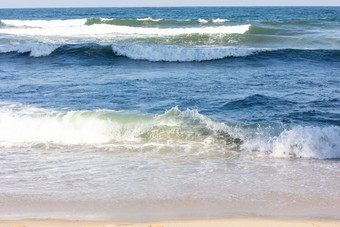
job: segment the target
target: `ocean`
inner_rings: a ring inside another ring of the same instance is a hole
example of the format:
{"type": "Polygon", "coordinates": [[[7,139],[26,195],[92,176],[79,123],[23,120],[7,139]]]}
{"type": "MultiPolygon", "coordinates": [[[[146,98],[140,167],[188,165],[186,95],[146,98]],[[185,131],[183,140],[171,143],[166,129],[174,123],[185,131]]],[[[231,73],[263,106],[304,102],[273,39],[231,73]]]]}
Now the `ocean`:
{"type": "Polygon", "coordinates": [[[74,8],[42,9],[0,9],[0,219],[47,218],[94,220],[134,220],[195,219],[237,217],[255,217],[339,220],[340,198],[340,7],[191,7],[185,8],[74,8]]]}

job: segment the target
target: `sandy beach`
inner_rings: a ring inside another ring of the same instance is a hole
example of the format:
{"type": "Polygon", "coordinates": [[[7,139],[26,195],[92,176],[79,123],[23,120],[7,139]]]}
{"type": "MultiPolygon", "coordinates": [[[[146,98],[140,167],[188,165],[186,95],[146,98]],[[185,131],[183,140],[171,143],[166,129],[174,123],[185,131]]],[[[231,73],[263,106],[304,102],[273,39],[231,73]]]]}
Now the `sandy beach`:
{"type": "Polygon", "coordinates": [[[294,227],[331,227],[340,226],[340,221],[331,221],[309,220],[285,220],[263,219],[256,219],[247,218],[243,219],[229,219],[207,220],[179,221],[170,221],[150,222],[144,223],[122,222],[111,222],[77,221],[53,220],[33,220],[25,219],[27,220],[7,221],[0,221],[0,227],[109,227],[120,226],[143,227],[202,227],[220,227],[224,226],[245,227],[252,226],[257,227],[261,226],[294,227]]]}

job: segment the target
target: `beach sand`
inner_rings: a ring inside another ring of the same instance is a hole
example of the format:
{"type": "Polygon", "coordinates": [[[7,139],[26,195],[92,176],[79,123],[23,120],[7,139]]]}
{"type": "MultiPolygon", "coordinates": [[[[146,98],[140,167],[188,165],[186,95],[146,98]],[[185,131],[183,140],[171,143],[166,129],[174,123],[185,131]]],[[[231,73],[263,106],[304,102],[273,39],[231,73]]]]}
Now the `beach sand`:
{"type": "Polygon", "coordinates": [[[220,227],[224,226],[243,227],[275,226],[282,227],[336,227],[340,226],[340,221],[332,221],[310,220],[285,220],[263,219],[241,218],[243,219],[226,219],[204,220],[182,221],[170,221],[148,222],[143,223],[123,222],[111,222],[89,221],[76,221],[54,220],[33,220],[25,219],[27,220],[7,221],[0,221],[0,227],[111,227],[118,226],[141,227],[220,227]]]}

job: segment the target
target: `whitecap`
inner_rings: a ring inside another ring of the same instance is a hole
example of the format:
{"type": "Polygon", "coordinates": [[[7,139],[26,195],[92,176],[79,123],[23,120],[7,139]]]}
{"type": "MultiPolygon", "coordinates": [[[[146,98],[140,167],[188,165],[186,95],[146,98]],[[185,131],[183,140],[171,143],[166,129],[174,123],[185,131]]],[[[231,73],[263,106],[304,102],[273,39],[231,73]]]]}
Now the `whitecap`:
{"type": "Polygon", "coordinates": [[[7,53],[11,52],[24,53],[30,52],[30,56],[35,57],[47,56],[49,55],[61,45],[55,44],[35,43],[27,43],[25,44],[21,44],[6,46],[0,46],[0,53],[7,53]]]}
{"type": "Polygon", "coordinates": [[[254,54],[258,52],[264,51],[268,51],[271,49],[263,49],[241,48],[229,48],[225,47],[219,48],[187,48],[168,46],[144,45],[112,45],[113,52],[120,56],[125,56],[132,59],[137,60],[159,61],[180,62],[201,61],[221,59],[228,57],[235,57],[246,56],[254,54]]]}

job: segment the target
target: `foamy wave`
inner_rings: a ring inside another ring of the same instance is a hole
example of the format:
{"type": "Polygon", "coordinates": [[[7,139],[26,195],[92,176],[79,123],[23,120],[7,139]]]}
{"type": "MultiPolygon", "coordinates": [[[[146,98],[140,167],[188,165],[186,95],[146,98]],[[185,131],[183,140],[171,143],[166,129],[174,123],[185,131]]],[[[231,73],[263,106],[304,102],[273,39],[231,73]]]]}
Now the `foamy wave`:
{"type": "Polygon", "coordinates": [[[112,45],[112,48],[115,54],[123,56],[136,60],[161,61],[179,62],[192,61],[202,61],[209,60],[222,59],[228,57],[236,57],[252,55],[252,54],[263,51],[268,51],[268,49],[234,48],[186,48],[166,46],[157,46],[135,45],[128,45],[124,46],[112,45]]]}
{"type": "Polygon", "coordinates": [[[61,45],[53,44],[33,43],[28,43],[26,44],[22,44],[7,46],[0,46],[0,53],[18,52],[19,53],[26,53],[30,52],[30,56],[35,57],[47,56],[49,55],[61,45]]]}
{"type": "Polygon", "coordinates": [[[188,110],[182,112],[176,107],[160,115],[143,114],[136,112],[102,110],[92,111],[55,111],[14,104],[0,108],[0,146],[8,147],[15,146],[30,146],[35,144],[46,143],[65,145],[90,145],[124,143],[145,143],[149,142],[166,143],[170,141],[177,143],[184,141],[187,143],[194,142],[200,142],[212,136],[216,130],[224,127],[223,123],[215,123],[207,117],[201,115],[196,111],[188,110]]]}
{"type": "MultiPolygon", "coordinates": [[[[5,25],[14,26],[10,27],[6,26],[0,30],[0,33],[5,34],[32,36],[55,36],[59,37],[78,36],[86,36],[101,35],[105,36],[126,35],[146,35],[169,36],[179,35],[198,34],[242,34],[249,30],[251,24],[244,25],[211,27],[171,28],[158,28],[122,26],[118,25],[104,24],[94,24],[90,26],[86,25],[86,19],[78,19],[76,20],[70,20],[34,21],[30,20],[25,21],[17,20],[1,20],[5,25]]],[[[150,20],[157,21],[158,19],[147,18],[150,20]]]]}
{"type": "Polygon", "coordinates": [[[147,126],[148,118],[143,119],[141,126],[134,117],[126,115],[120,116],[119,112],[109,111],[71,111],[67,112],[59,111],[55,111],[18,105],[11,105],[13,106],[1,108],[0,117],[0,145],[7,147],[16,146],[28,146],[41,143],[48,143],[64,145],[98,144],[110,142],[112,140],[133,140],[135,136],[139,134],[136,130],[143,130],[143,124],[147,126]],[[124,124],[119,122],[120,117],[125,119],[128,123],[124,124]],[[127,129],[130,129],[128,133],[124,133],[127,129]]]}
{"type": "Polygon", "coordinates": [[[275,137],[251,139],[247,140],[241,147],[245,150],[259,152],[260,155],[269,155],[273,157],[284,158],[305,158],[328,159],[340,158],[340,128],[335,126],[326,127],[322,128],[318,127],[306,127],[298,126],[291,129],[282,131],[279,136],[275,137]]]}
{"type": "Polygon", "coordinates": [[[276,137],[268,133],[259,133],[258,128],[238,126],[215,121],[208,117],[201,114],[196,110],[189,110],[181,111],[175,107],[159,115],[146,114],[135,111],[115,111],[107,110],[85,111],[59,111],[32,107],[19,104],[0,104],[0,147],[30,147],[38,144],[71,145],[107,146],[114,145],[141,147],[150,144],[160,147],[171,143],[174,147],[184,145],[190,150],[197,152],[216,153],[228,154],[232,151],[240,151],[245,155],[259,155],[268,158],[305,158],[328,159],[340,158],[340,127],[333,126],[327,127],[309,127],[297,126],[289,130],[281,130],[276,137]]]}

